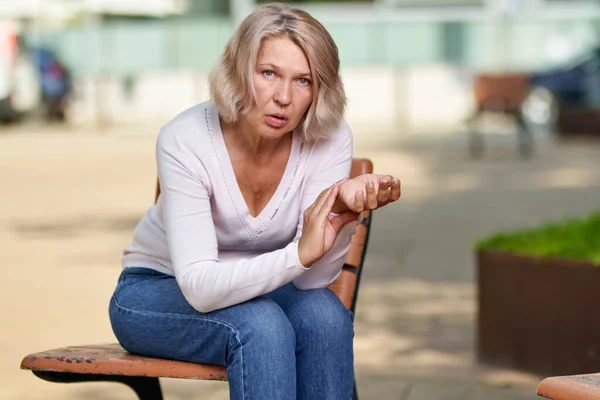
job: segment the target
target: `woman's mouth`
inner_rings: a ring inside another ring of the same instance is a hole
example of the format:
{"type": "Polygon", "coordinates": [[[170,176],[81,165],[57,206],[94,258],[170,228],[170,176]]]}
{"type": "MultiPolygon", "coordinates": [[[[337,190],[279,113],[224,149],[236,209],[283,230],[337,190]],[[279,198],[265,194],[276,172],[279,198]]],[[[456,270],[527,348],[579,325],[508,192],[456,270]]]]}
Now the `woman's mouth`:
{"type": "Polygon", "coordinates": [[[265,118],[266,123],[270,126],[276,128],[280,128],[284,126],[288,123],[288,119],[284,116],[279,114],[275,114],[271,115],[266,115],[265,118]]]}

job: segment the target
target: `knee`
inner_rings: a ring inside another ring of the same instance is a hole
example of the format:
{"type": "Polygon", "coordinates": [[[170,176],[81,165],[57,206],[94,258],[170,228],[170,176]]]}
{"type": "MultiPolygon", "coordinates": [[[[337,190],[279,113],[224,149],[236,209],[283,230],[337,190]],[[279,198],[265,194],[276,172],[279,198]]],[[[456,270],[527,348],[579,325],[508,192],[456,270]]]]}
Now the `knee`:
{"type": "Polygon", "coordinates": [[[281,308],[273,301],[265,297],[260,297],[246,304],[247,307],[241,307],[239,311],[244,316],[243,321],[236,329],[234,340],[244,347],[250,347],[258,349],[264,347],[274,351],[278,349],[285,351],[295,350],[295,333],[289,320],[281,308]]]}
{"type": "Polygon", "coordinates": [[[354,334],[354,330],[351,311],[348,310],[332,291],[328,289],[318,289],[305,292],[311,296],[310,301],[302,302],[302,309],[295,313],[297,336],[314,341],[326,343],[333,341],[338,342],[352,342],[354,334]]]}

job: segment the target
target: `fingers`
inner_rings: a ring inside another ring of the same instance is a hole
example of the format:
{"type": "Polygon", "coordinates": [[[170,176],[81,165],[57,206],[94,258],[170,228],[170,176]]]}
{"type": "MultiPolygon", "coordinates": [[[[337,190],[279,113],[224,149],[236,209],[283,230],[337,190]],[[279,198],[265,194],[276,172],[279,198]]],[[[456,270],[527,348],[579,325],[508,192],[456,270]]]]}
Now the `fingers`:
{"type": "Polygon", "coordinates": [[[337,183],[321,192],[313,204],[313,208],[318,212],[323,206],[326,202],[328,198],[333,190],[337,185],[337,183]]]}
{"type": "Polygon", "coordinates": [[[330,221],[335,231],[338,232],[343,226],[349,222],[356,220],[358,217],[359,213],[353,212],[349,211],[351,212],[345,212],[331,219],[330,221]]]}
{"type": "Polygon", "coordinates": [[[379,189],[377,192],[377,201],[379,206],[387,204],[390,200],[390,192],[389,190],[392,184],[393,178],[389,175],[384,177],[379,185],[379,189]]]}
{"type": "Polygon", "coordinates": [[[390,201],[394,201],[398,200],[401,194],[401,184],[399,179],[395,178],[392,182],[390,192],[390,201]]]}
{"type": "Polygon", "coordinates": [[[339,186],[337,183],[331,187],[328,194],[320,208],[318,212],[318,216],[322,218],[323,217],[327,218],[332,209],[339,191],[339,186]]]}
{"type": "Polygon", "coordinates": [[[378,205],[377,200],[377,194],[375,190],[375,185],[373,181],[371,181],[367,183],[366,188],[366,203],[365,205],[367,209],[376,209],[378,205]]]}
{"type": "Polygon", "coordinates": [[[329,214],[335,203],[336,198],[339,191],[339,186],[337,183],[332,186],[328,188],[321,192],[313,204],[305,210],[304,217],[307,218],[314,214],[317,218],[325,214],[329,214]]]}
{"type": "Polygon", "coordinates": [[[354,211],[359,212],[363,211],[365,208],[365,193],[363,190],[359,190],[355,192],[354,206],[355,204],[354,211]]]}
{"type": "Polygon", "coordinates": [[[327,197],[331,192],[333,188],[333,186],[329,188],[328,188],[321,192],[317,198],[312,205],[309,206],[304,212],[304,216],[305,220],[310,217],[315,209],[319,211],[324,202],[325,200],[326,202],[327,197]]]}
{"type": "Polygon", "coordinates": [[[366,195],[363,202],[359,202],[358,193],[355,201],[356,205],[355,211],[361,211],[364,209],[369,210],[373,210],[395,201],[399,199],[400,195],[400,180],[389,175],[387,175],[382,177],[376,191],[374,181],[369,181],[366,183],[365,190],[366,195]],[[361,203],[364,208],[360,208],[361,203]]]}

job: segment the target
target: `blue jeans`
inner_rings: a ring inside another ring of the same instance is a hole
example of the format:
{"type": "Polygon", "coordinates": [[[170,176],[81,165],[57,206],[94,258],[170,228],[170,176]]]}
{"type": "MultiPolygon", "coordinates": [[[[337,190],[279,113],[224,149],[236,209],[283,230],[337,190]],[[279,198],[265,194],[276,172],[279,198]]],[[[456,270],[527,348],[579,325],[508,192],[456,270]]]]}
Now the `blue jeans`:
{"type": "Polygon", "coordinates": [[[148,356],[227,366],[231,400],[285,400],[352,399],[354,380],[353,357],[353,329],[352,314],[329,289],[298,291],[291,282],[270,293],[236,305],[203,314],[191,307],[184,297],[174,277],[147,268],[131,267],[123,270],[110,303],[109,312],[113,330],[121,345],[130,352],[148,356]]]}

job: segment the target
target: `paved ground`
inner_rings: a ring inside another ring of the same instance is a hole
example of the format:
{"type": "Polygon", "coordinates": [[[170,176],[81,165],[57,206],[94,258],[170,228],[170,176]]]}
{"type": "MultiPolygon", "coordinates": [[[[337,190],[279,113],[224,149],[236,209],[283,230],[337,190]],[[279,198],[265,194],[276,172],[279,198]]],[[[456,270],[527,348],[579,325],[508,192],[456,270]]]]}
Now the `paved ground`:
{"type": "MultiPolygon", "coordinates": [[[[467,159],[463,141],[453,136],[437,140],[408,141],[394,149],[356,149],[356,155],[372,157],[378,170],[399,175],[403,182],[403,201],[377,212],[356,319],[356,359],[358,386],[362,399],[406,399],[415,400],[452,399],[533,400],[540,377],[478,364],[474,353],[476,293],[471,245],[476,238],[496,231],[534,225],[546,220],[581,215],[600,205],[600,145],[587,143],[556,144],[548,140],[541,142],[534,158],[524,162],[515,157],[511,138],[497,137],[483,161],[474,162],[467,159]]],[[[126,129],[102,133],[49,127],[28,126],[17,128],[0,127],[0,262],[6,273],[0,284],[0,318],[2,322],[0,348],[1,399],[87,399],[98,400],[134,398],[127,388],[112,384],[59,385],[44,382],[17,368],[26,353],[59,346],[114,341],[107,318],[107,303],[118,274],[120,251],[129,242],[134,225],[152,201],[155,177],[153,131],[134,134],[126,129]]],[[[221,383],[164,381],[165,399],[227,399],[227,387],[221,383]]]]}

